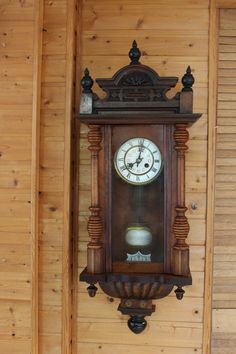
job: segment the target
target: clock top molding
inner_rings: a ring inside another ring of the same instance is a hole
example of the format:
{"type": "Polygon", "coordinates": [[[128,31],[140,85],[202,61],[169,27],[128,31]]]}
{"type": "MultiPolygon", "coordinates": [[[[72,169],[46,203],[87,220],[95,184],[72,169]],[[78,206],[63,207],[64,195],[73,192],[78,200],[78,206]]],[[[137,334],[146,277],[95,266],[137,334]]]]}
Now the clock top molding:
{"type": "Polygon", "coordinates": [[[167,98],[167,93],[176,86],[179,77],[161,77],[151,68],[140,63],[140,59],[141,53],[135,40],[133,44],[129,52],[130,64],[117,71],[112,78],[99,78],[95,80],[102,90],[106,92],[105,98],[99,98],[97,94],[92,91],[92,87],[94,82],[87,68],[84,70],[84,76],[81,81],[82,88],[80,114],[77,115],[81,122],[88,124],[168,124],[186,123],[190,125],[196,121],[201,115],[197,113],[193,114],[193,92],[192,87],[195,81],[189,65],[182,79],[183,89],[172,96],[167,98]]]}

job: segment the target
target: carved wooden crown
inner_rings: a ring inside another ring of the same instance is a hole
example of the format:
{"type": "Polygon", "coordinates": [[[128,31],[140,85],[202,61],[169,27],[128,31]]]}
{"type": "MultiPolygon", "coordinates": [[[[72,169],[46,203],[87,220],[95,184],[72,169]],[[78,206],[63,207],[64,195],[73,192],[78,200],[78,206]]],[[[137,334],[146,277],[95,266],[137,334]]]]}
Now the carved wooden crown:
{"type": "MultiPolygon", "coordinates": [[[[180,91],[171,98],[168,98],[166,94],[171,88],[175,87],[178,81],[178,77],[161,77],[151,68],[140,63],[139,58],[140,60],[141,53],[137,45],[136,41],[133,41],[132,47],[129,52],[130,64],[117,71],[112,78],[98,78],[96,81],[101,89],[106,92],[106,96],[104,99],[100,99],[96,94],[93,94],[93,113],[100,113],[103,111],[123,110],[127,111],[142,110],[148,109],[156,111],[171,111],[176,113],[180,112],[180,91]]],[[[82,93],[92,93],[93,80],[89,74],[87,67],[84,72],[85,74],[81,82],[83,89],[82,93]]],[[[188,67],[186,73],[182,79],[183,87],[182,91],[192,91],[192,86],[194,82],[190,67],[188,67]]]]}

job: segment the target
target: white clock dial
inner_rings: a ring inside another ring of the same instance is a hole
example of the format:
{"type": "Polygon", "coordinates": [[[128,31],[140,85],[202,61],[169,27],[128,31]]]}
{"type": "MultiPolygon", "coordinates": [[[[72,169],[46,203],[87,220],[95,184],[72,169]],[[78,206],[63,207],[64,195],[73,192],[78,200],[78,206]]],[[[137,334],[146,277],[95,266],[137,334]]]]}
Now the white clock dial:
{"type": "Polygon", "coordinates": [[[136,137],[128,140],[121,145],[117,151],[114,158],[114,162],[115,168],[119,176],[127,182],[131,184],[138,185],[146,184],[150,183],[157,178],[161,171],[162,165],[162,158],[161,153],[159,149],[154,142],[148,139],[140,137],[136,137]]]}

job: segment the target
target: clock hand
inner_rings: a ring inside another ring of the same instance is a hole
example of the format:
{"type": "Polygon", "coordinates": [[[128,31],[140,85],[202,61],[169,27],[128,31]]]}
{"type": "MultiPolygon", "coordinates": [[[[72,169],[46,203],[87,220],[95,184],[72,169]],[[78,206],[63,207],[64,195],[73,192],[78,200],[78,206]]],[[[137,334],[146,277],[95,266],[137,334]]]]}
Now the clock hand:
{"type": "Polygon", "coordinates": [[[139,154],[138,158],[137,158],[135,163],[137,164],[137,168],[138,166],[141,162],[143,159],[144,158],[141,158],[142,149],[140,146],[139,150],[139,154]]]}
{"type": "Polygon", "coordinates": [[[142,162],[143,158],[140,158],[136,160],[137,168],[141,162],[142,162]]]}
{"type": "Polygon", "coordinates": [[[142,151],[142,147],[140,147],[139,150],[139,155],[135,162],[133,163],[128,163],[127,166],[129,169],[132,169],[135,164],[137,165],[137,168],[142,161],[143,159],[141,156],[142,151]]]}
{"type": "Polygon", "coordinates": [[[128,163],[127,165],[131,170],[133,167],[134,163],[128,163]]]}

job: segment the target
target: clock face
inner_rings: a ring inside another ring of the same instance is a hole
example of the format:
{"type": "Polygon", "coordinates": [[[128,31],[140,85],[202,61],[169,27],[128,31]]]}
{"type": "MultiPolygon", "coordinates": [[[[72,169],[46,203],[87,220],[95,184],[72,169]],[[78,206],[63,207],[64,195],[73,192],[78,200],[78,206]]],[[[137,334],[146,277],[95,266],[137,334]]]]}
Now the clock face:
{"type": "Polygon", "coordinates": [[[128,183],[136,185],[142,185],[150,183],[157,178],[161,171],[162,165],[162,159],[160,151],[156,144],[150,140],[145,138],[140,137],[136,137],[128,140],[121,145],[116,152],[114,159],[115,168],[119,176],[128,183]]]}

